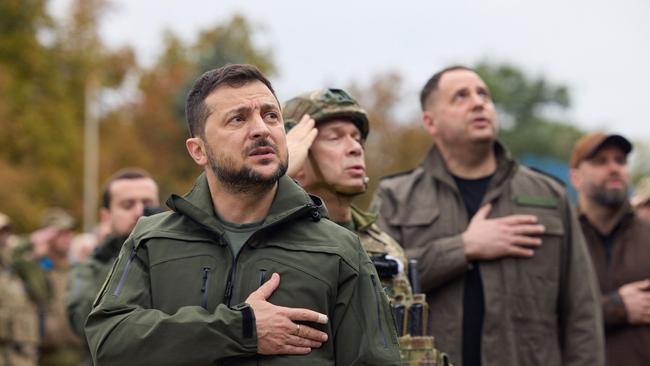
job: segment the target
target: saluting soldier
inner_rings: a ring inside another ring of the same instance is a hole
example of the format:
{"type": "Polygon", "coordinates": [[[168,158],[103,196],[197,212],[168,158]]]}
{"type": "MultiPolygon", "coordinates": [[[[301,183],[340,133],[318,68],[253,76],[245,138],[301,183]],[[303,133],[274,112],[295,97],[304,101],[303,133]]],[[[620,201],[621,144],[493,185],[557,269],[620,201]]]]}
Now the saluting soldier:
{"type": "Polygon", "coordinates": [[[370,130],[368,114],[346,91],[339,89],[323,89],[302,94],[286,102],[283,111],[290,155],[288,174],[298,181],[306,191],[322,198],[332,219],[340,225],[358,234],[363,247],[372,259],[390,300],[400,339],[401,365],[446,365],[446,356],[434,349],[433,337],[427,335],[427,306],[423,295],[414,296],[407,277],[408,261],[401,246],[375,224],[376,216],[360,209],[351,203],[353,198],[366,192],[368,179],[366,173],[364,144],[370,130]]]}

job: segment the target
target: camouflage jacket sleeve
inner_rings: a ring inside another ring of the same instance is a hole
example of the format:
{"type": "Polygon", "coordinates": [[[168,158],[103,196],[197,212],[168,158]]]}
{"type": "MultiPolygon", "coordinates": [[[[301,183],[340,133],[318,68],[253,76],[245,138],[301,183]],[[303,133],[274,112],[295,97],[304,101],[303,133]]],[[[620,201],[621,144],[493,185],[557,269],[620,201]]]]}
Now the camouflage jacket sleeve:
{"type": "Polygon", "coordinates": [[[65,301],[67,315],[72,329],[79,337],[85,338],[84,326],[87,318],[91,311],[93,301],[101,285],[98,281],[96,272],[89,261],[87,260],[72,267],[68,279],[68,290],[65,301]]]}
{"type": "Polygon", "coordinates": [[[605,365],[605,350],[601,306],[601,301],[595,274],[584,238],[575,214],[566,202],[566,212],[567,227],[565,253],[562,265],[562,275],[559,302],[560,326],[563,354],[563,364],[569,366],[605,365]]]}
{"type": "Polygon", "coordinates": [[[255,354],[257,350],[257,336],[253,327],[253,337],[243,337],[244,312],[220,304],[212,314],[199,307],[189,306],[183,307],[173,314],[168,314],[152,308],[150,289],[148,259],[144,247],[135,251],[134,242],[131,237],[123,246],[120,254],[106,282],[100,291],[86,325],[86,333],[94,363],[100,365],[128,365],[133,366],[144,365],[194,365],[211,364],[215,361],[229,357],[255,354]]]}
{"type": "Polygon", "coordinates": [[[338,302],[333,327],[336,331],[335,340],[336,365],[399,365],[399,352],[396,331],[387,299],[373,265],[364,252],[359,253],[360,263],[359,272],[355,279],[346,281],[339,289],[338,302]]]}

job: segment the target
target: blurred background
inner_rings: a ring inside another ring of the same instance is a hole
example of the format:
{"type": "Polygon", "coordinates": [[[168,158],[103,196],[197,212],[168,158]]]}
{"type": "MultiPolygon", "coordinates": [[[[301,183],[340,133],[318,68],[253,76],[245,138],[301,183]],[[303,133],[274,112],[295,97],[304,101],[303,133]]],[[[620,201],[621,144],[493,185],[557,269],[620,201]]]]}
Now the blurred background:
{"type": "MultiPolygon", "coordinates": [[[[138,166],[150,171],[161,187],[161,196],[188,191],[199,171],[185,151],[184,98],[193,80],[204,71],[228,63],[253,63],[269,76],[282,102],[306,90],[328,87],[346,87],[370,113],[372,128],[366,151],[372,191],[380,177],[415,167],[429,147],[430,139],[420,126],[418,98],[419,89],[435,71],[458,62],[477,69],[489,85],[500,113],[501,137],[515,155],[527,165],[537,166],[565,180],[567,173],[566,163],[573,143],[585,131],[598,130],[621,133],[635,142],[632,173],[636,179],[650,172],[650,121],[645,111],[650,104],[650,3],[646,0],[590,0],[529,2],[503,0],[427,2],[419,1],[383,2],[370,0],[313,2],[280,1],[64,0],[0,0],[0,211],[10,215],[18,232],[35,229],[46,206],[66,207],[90,229],[95,224],[99,186],[108,175],[124,166],[138,166]]],[[[360,198],[360,206],[366,206],[370,195],[360,198]]]]}

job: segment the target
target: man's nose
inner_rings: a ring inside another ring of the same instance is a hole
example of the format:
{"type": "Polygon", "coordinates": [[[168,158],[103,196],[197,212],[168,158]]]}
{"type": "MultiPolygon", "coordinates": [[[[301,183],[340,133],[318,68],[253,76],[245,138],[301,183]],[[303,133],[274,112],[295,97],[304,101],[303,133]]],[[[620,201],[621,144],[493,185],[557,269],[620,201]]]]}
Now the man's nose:
{"type": "Polygon", "coordinates": [[[253,139],[266,138],[270,133],[269,127],[264,120],[262,116],[257,115],[252,118],[249,124],[250,128],[250,137],[253,139]]]}
{"type": "Polygon", "coordinates": [[[348,154],[355,156],[361,155],[363,151],[363,146],[360,141],[359,141],[355,138],[351,137],[347,137],[349,138],[346,138],[346,150],[348,154]]]}
{"type": "Polygon", "coordinates": [[[478,93],[472,93],[472,98],[473,108],[476,109],[480,109],[484,108],[486,101],[484,97],[478,93]]]}
{"type": "Polygon", "coordinates": [[[134,212],[135,217],[138,218],[144,215],[144,210],[145,206],[146,206],[144,202],[138,201],[140,202],[136,202],[134,212]]]}
{"type": "Polygon", "coordinates": [[[608,169],[613,172],[621,172],[625,165],[617,160],[618,159],[609,159],[607,165],[608,169]]]}

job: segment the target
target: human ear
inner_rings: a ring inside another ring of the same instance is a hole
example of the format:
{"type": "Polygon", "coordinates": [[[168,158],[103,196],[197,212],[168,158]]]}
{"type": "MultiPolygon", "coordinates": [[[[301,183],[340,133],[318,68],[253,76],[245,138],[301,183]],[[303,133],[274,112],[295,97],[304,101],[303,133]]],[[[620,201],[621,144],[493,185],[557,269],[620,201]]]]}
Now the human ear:
{"type": "Polygon", "coordinates": [[[428,133],[432,136],[435,136],[437,132],[437,120],[435,119],[430,111],[424,111],[422,114],[422,122],[423,126],[428,133]]]}
{"type": "Polygon", "coordinates": [[[197,164],[201,166],[205,166],[208,161],[207,155],[205,151],[204,141],[198,137],[191,137],[186,140],[186,147],[190,155],[195,162],[197,164]]]}

